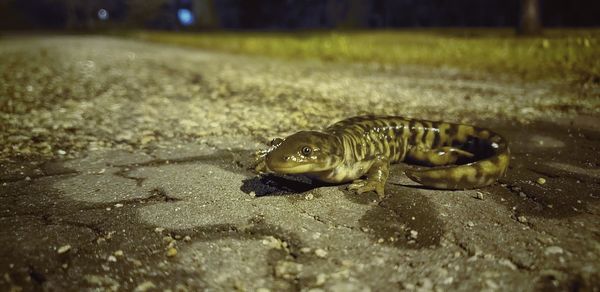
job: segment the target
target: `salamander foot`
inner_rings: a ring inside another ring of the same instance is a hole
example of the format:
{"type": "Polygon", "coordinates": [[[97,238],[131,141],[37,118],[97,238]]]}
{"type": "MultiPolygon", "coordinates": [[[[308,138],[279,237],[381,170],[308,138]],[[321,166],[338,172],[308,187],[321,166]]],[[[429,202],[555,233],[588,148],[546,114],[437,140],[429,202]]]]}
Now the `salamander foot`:
{"type": "Polygon", "coordinates": [[[371,191],[375,191],[381,200],[384,196],[384,183],[377,181],[372,181],[359,179],[354,181],[353,182],[353,183],[348,186],[348,190],[354,190],[357,192],[356,193],[360,194],[371,191]]]}

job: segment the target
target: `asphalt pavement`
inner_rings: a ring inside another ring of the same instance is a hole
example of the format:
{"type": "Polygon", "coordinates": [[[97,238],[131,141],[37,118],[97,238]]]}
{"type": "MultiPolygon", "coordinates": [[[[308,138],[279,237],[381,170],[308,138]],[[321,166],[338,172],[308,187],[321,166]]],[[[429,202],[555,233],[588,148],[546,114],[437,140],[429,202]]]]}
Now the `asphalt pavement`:
{"type": "Polygon", "coordinates": [[[391,67],[369,64],[345,64],[276,60],[265,57],[245,57],[102,36],[3,36],[0,40],[0,291],[73,291],[77,290],[140,291],[391,291],[402,290],[435,291],[457,290],[519,291],[600,291],[600,95],[596,88],[574,89],[566,80],[525,83],[506,76],[467,75],[451,68],[391,67]],[[346,185],[317,185],[301,177],[258,176],[252,171],[253,153],[270,139],[305,129],[320,129],[340,119],[365,113],[402,115],[408,117],[469,123],[494,129],[508,137],[512,152],[509,174],[492,187],[463,191],[439,191],[419,187],[402,173],[403,164],[394,166],[382,200],[373,193],[358,195],[346,190],[346,185]]]}

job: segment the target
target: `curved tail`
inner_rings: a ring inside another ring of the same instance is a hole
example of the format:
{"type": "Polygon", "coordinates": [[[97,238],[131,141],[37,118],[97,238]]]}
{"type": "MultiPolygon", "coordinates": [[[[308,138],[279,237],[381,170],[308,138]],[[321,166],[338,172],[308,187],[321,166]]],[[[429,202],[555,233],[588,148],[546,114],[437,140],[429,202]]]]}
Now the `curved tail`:
{"type": "Polygon", "coordinates": [[[500,135],[489,130],[466,125],[452,124],[456,129],[453,134],[453,137],[449,137],[448,143],[453,145],[459,148],[475,154],[477,160],[464,164],[427,168],[406,170],[406,174],[410,179],[428,187],[439,189],[469,189],[487,186],[492,184],[506,173],[510,159],[510,152],[507,140],[500,135]]]}

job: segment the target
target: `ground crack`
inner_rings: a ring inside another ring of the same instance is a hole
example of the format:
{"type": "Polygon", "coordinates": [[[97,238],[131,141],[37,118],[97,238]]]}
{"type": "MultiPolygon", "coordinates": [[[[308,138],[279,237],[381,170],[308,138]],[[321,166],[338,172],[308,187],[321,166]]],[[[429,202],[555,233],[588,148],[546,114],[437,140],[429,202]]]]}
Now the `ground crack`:
{"type": "Polygon", "coordinates": [[[301,209],[301,213],[306,215],[313,219],[314,220],[328,226],[331,225],[330,223],[322,219],[317,215],[315,215],[303,209],[301,209]]]}
{"type": "Polygon", "coordinates": [[[137,200],[141,203],[150,202],[172,202],[181,201],[181,199],[170,196],[167,193],[163,188],[157,188],[159,187],[155,188],[150,191],[151,195],[151,196],[145,199],[137,200]]]}
{"type": "Polygon", "coordinates": [[[114,173],[114,175],[127,179],[133,180],[137,183],[136,184],[137,187],[141,187],[146,178],[142,177],[136,177],[132,176],[129,174],[133,169],[128,168],[130,167],[120,167],[120,170],[114,173]]]}

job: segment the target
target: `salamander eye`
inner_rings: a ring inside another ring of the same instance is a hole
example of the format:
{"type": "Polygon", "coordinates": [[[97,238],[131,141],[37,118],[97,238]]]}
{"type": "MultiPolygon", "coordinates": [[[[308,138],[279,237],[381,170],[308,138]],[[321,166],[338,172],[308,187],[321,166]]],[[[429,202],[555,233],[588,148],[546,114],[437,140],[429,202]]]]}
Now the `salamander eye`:
{"type": "Polygon", "coordinates": [[[312,153],[312,149],[310,147],[306,146],[305,146],[301,149],[301,153],[305,156],[307,156],[311,154],[312,153]]]}

